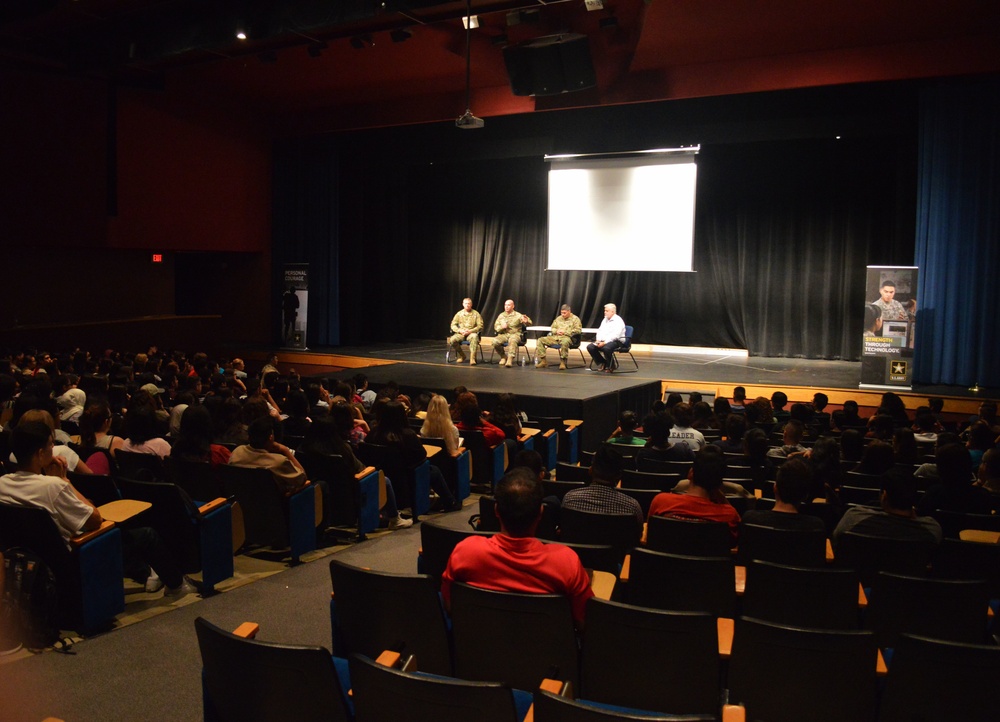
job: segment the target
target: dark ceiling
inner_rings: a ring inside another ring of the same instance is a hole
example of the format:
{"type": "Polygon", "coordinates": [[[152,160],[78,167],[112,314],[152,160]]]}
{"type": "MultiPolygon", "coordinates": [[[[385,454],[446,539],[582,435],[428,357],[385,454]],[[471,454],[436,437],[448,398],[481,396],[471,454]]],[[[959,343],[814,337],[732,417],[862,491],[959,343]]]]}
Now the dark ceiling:
{"type": "MultiPolygon", "coordinates": [[[[1000,72],[1000,1],[976,0],[603,0],[603,8],[589,11],[582,0],[470,0],[480,26],[471,32],[471,107],[480,116],[856,82],[1000,72]],[[514,97],[503,61],[503,47],[567,31],[586,35],[597,74],[596,88],[549,98],[514,97]]],[[[465,106],[465,3],[434,0],[216,0],[7,0],[0,4],[0,66],[113,80],[118,86],[173,90],[235,101],[294,132],[439,120],[459,115],[465,106]],[[246,40],[236,39],[237,28],[249,34],[246,40]]]]}

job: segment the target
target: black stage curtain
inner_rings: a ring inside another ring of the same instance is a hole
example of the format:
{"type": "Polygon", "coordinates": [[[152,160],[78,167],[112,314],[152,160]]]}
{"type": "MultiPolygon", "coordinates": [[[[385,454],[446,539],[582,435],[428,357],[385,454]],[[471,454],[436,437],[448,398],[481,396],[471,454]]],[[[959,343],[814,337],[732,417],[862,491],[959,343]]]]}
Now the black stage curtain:
{"type": "Polygon", "coordinates": [[[508,297],[540,325],[549,324],[563,302],[571,304],[587,327],[598,325],[605,302],[615,302],[639,342],[748,349],[753,355],[858,359],[862,318],[856,311],[864,294],[865,266],[882,258],[912,257],[912,240],[901,240],[896,215],[897,172],[895,154],[873,141],[839,142],[832,140],[706,148],[699,157],[699,183],[696,214],[695,273],[561,272],[545,271],[547,164],[539,157],[419,166],[409,172],[408,234],[411,301],[406,306],[407,326],[416,334],[432,318],[439,336],[464,296],[469,294],[490,325],[508,297]]]}
{"type": "MultiPolygon", "coordinates": [[[[546,114],[495,120],[481,133],[430,126],[376,131],[303,141],[283,150],[294,162],[278,160],[277,167],[294,172],[276,174],[275,232],[286,245],[274,258],[316,261],[332,294],[340,300],[340,342],[346,345],[446,337],[450,319],[468,294],[490,326],[508,297],[540,326],[551,322],[563,302],[570,303],[587,327],[599,324],[604,302],[615,302],[640,343],[749,349],[752,355],[855,360],[859,359],[866,265],[912,265],[915,218],[916,137],[911,127],[884,121],[902,105],[883,99],[882,122],[869,121],[865,131],[837,139],[821,130],[830,107],[817,105],[819,95],[806,94],[800,109],[814,133],[789,132],[789,122],[757,123],[755,132],[771,136],[741,142],[739,117],[718,125],[716,142],[703,141],[699,167],[695,236],[695,273],[546,272],[547,170],[543,153],[665,146],[676,133],[709,135],[714,127],[706,117],[686,116],[674,122],[682,129],[667,131],[669,109],[684,110],[688,104],[588,111],[590,115],[546,114]],[[607,125],[593,124],[594,118],[613,117],[628,135],[607,136],[607,125]],[[340,191],[326,206],[311,184],[340,191]],[[324,242],[336,244],[333,253],[313,247],[324,242]],[[319,205],[302,207],[300,191],[319,205]],[[319,165],[335,163],[333,178],[319,165]]],[[[789,115],[792,95],[759,99],[777,119],[789,115]]],[[[324,343],[314,337],[310,307],[310,344],[324,343]]],[[[709,104],[713,112],[732,105],[709,104]]]]}

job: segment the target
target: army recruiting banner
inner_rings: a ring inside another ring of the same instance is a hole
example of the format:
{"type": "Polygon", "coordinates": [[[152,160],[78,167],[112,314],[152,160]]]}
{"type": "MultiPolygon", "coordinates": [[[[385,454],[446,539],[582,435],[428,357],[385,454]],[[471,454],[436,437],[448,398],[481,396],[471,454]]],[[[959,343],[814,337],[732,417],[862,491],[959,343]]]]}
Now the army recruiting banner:
{"type": "Polygon", "coordinates": [[[285,264],[283,275],[283,285],[281,303],[281,343],[284,348],[295,349],[306,349],[307,316],[308,304],[308,264],[285,264]]]}
{"type": "Polygon", "coordinates": [[[913,362],[917,309],[916,293],[918,277],[918,267],[867,266],[867,272],[861,379],[858,387],[891,390],[912,388],[913,362]]]}

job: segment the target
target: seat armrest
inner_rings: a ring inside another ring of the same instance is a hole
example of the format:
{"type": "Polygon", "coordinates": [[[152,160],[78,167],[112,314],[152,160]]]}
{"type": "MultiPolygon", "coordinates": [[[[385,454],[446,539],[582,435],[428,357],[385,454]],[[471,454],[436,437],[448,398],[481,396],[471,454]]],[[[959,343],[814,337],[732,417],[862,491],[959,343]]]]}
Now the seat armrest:
{"type": "Polygon", "coordinates": [[[204,516],[222,507],[227,503],[227,498],[219,497],[198,507],[199,516],[204,516]]]}
{"type": "Polygon", "coordinates": [[[729,704],[723,705],[722,712],[722,722],[745,722],[746,716],[746,712],[744,707],[740,705],[734,705],[729,704]]]}
{"type": "Polygon", "coordinates": [[[248,622],[244,622],[237,627],[233,632],[233,635],[247,639],[254,639],[259,632],[260,627],[258,623],[248,622]]]}
{"type": "Polygon", "coordinates": [[[70,542],[76,549],[97,537],[105,533],[115,527],[115,522],[108,520],[104,520],[98,528],[75,537],[71,538],[70,542]]]}
{"type": "Polygon", "coordinates": [[[355,474],[355,478],[359,481],[368,475],[376,471],[375,467],[371,466],[366,466],[362,471],[355,474]]]}

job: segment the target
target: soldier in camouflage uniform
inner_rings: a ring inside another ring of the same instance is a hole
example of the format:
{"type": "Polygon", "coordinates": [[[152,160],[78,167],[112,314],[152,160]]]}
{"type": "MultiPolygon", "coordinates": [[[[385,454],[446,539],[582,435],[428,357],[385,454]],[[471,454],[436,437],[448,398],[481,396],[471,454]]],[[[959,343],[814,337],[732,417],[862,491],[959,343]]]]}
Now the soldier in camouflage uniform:
{"type": "Polygon", "coordinates": [[[572,313],[569,305],[565,304],[561,306],[560,315],[552,321],[550,334],[536,340],[536,359],[538,359],[537,368],[547,368],[546,352],[549,345],[559,345],[560,370],[565,370],[567,366],[568,352],[572,342],[573,334],[582,334],[582,324],[579,318],[572,313]]]}
{"type": "Polygon", "coordinates": [[[472,309],[472,298],[464,298],[463,303],[463,309],[454,316],[450,326],[453,335],[449,337],[448,342],[454,352],[458,364],[464,360],[464,350],[461,344],[467,340],[469,344],[469,365],[476,365],[476,356],[480,340],[480,335],[484,327],[484,322],[479,312],[472,309]]]}
{"type": "Polygon", "coordinates": [[[532,324],[532,320],[527,315],[514,311],[514,300],[506,300],[504,306],[504,312],[499,315],[494,326],[497,335],[492,342],[493,349],[497,354],[501,354],[501,366],[511,367],[518,352],[518,344],[525,327],[532,324]],[[505,364],[502,359],[503,343],[507,343],[507,357],[505,364]]]}

